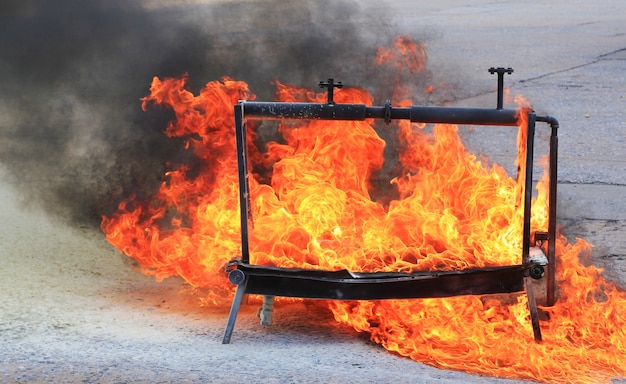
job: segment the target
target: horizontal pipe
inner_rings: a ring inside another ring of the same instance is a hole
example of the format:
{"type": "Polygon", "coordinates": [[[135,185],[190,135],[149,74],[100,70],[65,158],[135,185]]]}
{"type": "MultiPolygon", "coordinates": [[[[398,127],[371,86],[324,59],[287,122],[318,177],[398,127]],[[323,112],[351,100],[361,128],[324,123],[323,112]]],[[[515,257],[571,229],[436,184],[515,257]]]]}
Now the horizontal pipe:
{"type": "Polygon", "coordinates": [[[469,108],[447,107],[420,107],[414,106],[410,108],[410,117],[412,122],[433,123],[464,124],[497,125],[518,126],[518,111],[507,109],[489,109],[469,108]]]}
{"type": "Polygon", "coordinates": [[[261,120],[270,119],[301,119],[324,120],[365,120],[367,107],[362,104],[330,104],[308,103],[258,102],[239,102],[243,105],[244,115],[247,119],[257,119],[261,120]]]}
{"type": "Polygon", "coordinates": [[[243,107],[245,118],[262,120],[269,119],[300,119],[323,120],[364,120],[368,118],[387,119],[385,120],[403,119],[423,123],[465,124],[511,126],[518,126],[517,110],[503,109],[499,110],[495,109],[446,107],[431,106],[427,107],[414,106],[406,108],[400,108],[388,106],[368,106],[361,104],[330,104],[308,103],[258,102],[240,102],[243,107]]]}

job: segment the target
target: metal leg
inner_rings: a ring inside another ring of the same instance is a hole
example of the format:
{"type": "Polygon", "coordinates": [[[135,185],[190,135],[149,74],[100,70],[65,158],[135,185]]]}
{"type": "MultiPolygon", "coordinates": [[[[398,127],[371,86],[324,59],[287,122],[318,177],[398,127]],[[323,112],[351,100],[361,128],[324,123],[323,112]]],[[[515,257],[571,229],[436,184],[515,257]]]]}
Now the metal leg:
{"type": "Polygon", "coordinates": [[[238,285],[232,304],[227,324],[223,338],[222,344],[229,344],[234,328],[238,312],[243,298],[245,293],[247,282],[247,278],[238,285]]]}
{"type": "Polygon", "coordinates": [[[264,295],[263,300],[262,306],[259,310],[257,315],[260,319],[261,325],[266,326],[270,326],[272,323],[274,303],[274,296],[264,295]]]}
{"type": "Polygon", "coordinates": [[[523,278],[528,301],[528,305],[531,317],[531,321],[535,340],[537,342],[541,342],[542,338],[541,331],[539,323],[539,318],[538,309],[536,303],[535,295],[533,290],[531,277],[527,276],[523,278]]]}

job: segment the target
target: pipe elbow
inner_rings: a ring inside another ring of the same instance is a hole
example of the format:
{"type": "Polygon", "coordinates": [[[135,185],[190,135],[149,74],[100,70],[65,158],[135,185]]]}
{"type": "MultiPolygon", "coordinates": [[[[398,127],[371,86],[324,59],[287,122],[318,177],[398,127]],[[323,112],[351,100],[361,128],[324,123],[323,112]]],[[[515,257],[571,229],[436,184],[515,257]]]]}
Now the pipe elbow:
{"type": "Polygon", "coordinates": [[[558,120],[555,117],[548,115],[544,116],[537,116],[535,121],[539,121],[547,123],[555,130],[559,129],[559,124],[558,120]]]}

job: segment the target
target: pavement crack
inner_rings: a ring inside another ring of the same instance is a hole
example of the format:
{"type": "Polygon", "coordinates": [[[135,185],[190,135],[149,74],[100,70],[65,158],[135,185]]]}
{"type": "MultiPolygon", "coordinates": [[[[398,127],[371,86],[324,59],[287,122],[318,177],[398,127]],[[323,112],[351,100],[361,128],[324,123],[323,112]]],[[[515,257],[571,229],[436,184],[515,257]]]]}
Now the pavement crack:
{"type": "Polygon", "coordinates": [[[612,55],[626,51],[626,48],[621,48],[611,52],[605,53],[598,56],[594,60],[581,64],[573,66],[559,70],[550,72],[537,76],[525,79],[519,80],[518,79],[517,83],[526,83],[541,79],[555,75],[565,73],[574,70],[586,67],[591,65],[596,64],[604,60],[609,60],[612,55]]]}
{"type": "Polygon", "coordinates": [[[622,57],[616,58],[612,58],[608,57],[611,56],[615,55],[619,53],[626,52],[626,48],[621,48],[608,53],[603,54],[599,56],[598,57],[598,61],[603,60],[608,60],[606,59],[613,60],[626,60],[626,57],[622,58],[622,57]]]}
{"type": "Polygon", "coordinates": [[[595,60],[585,63],[559,70],[550,72],[537,76],[525,79],[519,80],[518,79],[517,83],[527,83],[555,75],[564,73],[581,68],[583,68],[597,63],[601,61],[600,57],[595,59],[595,60]]]}
{"type": "Polygon", "coordinates": [[[566,180],[558,180],[557,185],[587,185],[604,186],[621,187],[625,187],[626,185],[626,184],[620,183],[615,183],[599,181],[585,182],[577,182],[566,180]]]}
{"type": "MultiPolygon", "coordinates": [[[[624,59],[620,57],[616,58],[612,58],[609,56],[615,55],[619,53],[626,52],[626,48],[622,48],[599,55],[595,59],[588,62],[562,69],[542,74],[537,76],[519,80],[511,80],[509,87],[510,88],[517,84],[521,84],[528,83],[555,75],[564,73],[596,64],[602,61],[609,60],[626,60],[626,55],[624,59]]],[[[451,100],[445,100],[444,102],[460,101],[496,93],[496,90],[486,90],[488,91],[473,93],[465,97],[456,98],[451,100]]]]}

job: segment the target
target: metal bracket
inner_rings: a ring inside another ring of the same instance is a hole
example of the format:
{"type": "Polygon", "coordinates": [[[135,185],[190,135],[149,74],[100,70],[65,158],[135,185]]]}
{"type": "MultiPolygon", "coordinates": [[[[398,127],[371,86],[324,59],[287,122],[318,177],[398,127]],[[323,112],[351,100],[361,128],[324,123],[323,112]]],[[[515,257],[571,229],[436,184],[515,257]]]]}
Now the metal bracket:
{"type": "Polygon", "coordinates": [[[335,104],[333,99],[334,93],[334,88],[342,88],[343,86],[344,85],[340,82],[335,83],[333,78],[329,78],[327,82],[320,81],[319,83],[319,87],[322,88],[327,88],[328,93],[327,100],[327,104],[331,105],[335,104]]]}
{"type": "Polygon", "coordinates": [[[497,73],[498,78],[497,93],[497,110],[503,109],[503,103],[504,83],[503,78],[505,73],[508,74],[512,74],[514,69],[510,68],[497,67],[499,68],[492,67],[488,70],[490,74],[497,73]]]}

